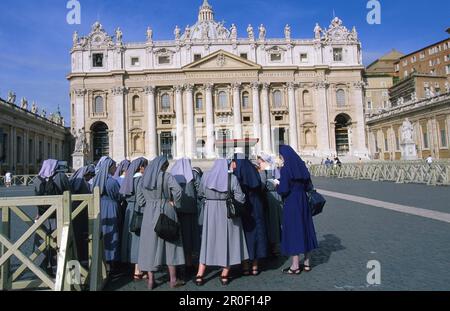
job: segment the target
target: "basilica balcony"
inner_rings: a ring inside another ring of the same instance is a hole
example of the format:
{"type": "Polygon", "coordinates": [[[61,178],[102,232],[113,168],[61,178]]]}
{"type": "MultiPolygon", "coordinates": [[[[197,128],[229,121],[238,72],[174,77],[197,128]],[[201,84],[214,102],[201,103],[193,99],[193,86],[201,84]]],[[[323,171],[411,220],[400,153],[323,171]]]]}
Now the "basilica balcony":
{"type": "Polygon", "coordinates": [[[282,107],[271,107],[271,111],[272,115],[285,115],[289,114],[288,107],[284,106],[280,106],[282,107]]]}
{"type": "Polygon", "coordinates": [[[166,109],[160,108],[158,111],[158,118],[163,119],[171,118],[175,118],[177,116],[172,108],[164,108],[166,109]]]}

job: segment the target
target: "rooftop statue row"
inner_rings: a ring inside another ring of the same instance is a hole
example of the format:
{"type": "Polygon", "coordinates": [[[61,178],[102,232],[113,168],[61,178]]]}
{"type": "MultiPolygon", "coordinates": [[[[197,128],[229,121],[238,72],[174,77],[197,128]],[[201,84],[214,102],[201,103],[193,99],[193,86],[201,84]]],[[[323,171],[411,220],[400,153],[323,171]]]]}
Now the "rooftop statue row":
{"type": "MultiPolygon", "coordinates": [[[[177,44],[181,42],[187,43],[191,42],[226,41],[234,42],[238,41],[238,30],[236,25],[232,24],[230,28],[226,28],[224,22],[217,22],[212,19],[203,19],[191,26],[186,26],[183,33],[181,28],[177,25],[173,31],[174,40],[177,44]]],[[[123,46],[123,33],[120,28],[116,28],[115,35],[111,36],[105,31],[100,23],[97,22],[92,25],[91,33],[85,37],[80,37],[76,31],[73,35],[73,48],[93,48],[98,47],[115,48],[123,46]]],[[[350,31],[344,26],[342,20],[335,16],[328,28],[323,28],[317,23],[314,29],[314,34],[313,41],[326,44],[333,43],[345,43],[350,44],[359,43],[358,34],[355,27],[350,31]]],[[[251,24],[246,28],[247,37],[243,39],[252,42],[263,42],[267,40],[267,28],[262,24],[257,29],[258,35],[251,24]]],[[[292,37],[292,32],[291,27],[288,23],[284,29],[284,40],[291,43],[292,37]]],[[[154,30],[149,26],[146,31],[146,43],[153,43],[154,30]]]]}
{"type": "Polygon", "coordinates": [[[54,123],[64,126],[65,124],[64,118],[62,117],[58,106],[58,109],[56,113],[51,113],[47,118],[47,113],[45,109],[42,109],[40,112],[36,102],[33,101],[32,105],[30,110],[29,107],[28,101],[26,98],[22,98],[19,105],[16,104],[16,96],[15,92],[11,91],[8,92],[7,102],[10,104],[15,105],[20,108],[28,111],[43,118],[45,118],[54,123]]]}

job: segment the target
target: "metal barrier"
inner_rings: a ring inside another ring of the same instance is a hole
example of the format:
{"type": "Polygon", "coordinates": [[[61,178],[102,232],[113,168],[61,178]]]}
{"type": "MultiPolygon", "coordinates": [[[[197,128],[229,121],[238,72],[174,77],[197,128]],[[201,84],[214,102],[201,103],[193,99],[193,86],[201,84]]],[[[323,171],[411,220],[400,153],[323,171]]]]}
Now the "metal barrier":
{"type": "MultiPolygon", "coordinates": [[[[11,186],[33,186],[36,179],[38,175],[16,175],[11,177],[11,186]]],[[[4,187],[5,185],[5,176],[0,176],[0,187],[4,187]]],[[[66,174],[69,178],[74,174],[66,174]]]]}
{"type": "Polygon", "coordinates": [[[311,165],[310,170],[312,175],[318,177],[341,178],[348,178],[360,180],[385,181],[389,181],[399,183],[409,183],[424,184],[432,186],[446,186],[450,185],[450,162],[436,162],[430,165],[422,162],[379,162],[351,164],[343,164],[339,166],[332,165],[328,166],[324,165],[311,165]]]}
{"type": "Polygon", "coordinates": [[[2,218],[2,225],[0,233],[0,290],[40,289],[47,288],[55,291],[70,290],[82,290],[88,288],[92,291],[101,290],[105,284],[106,276],[106,269],[103,259],[103,244],[101,232],[100,207],[100,194],[97,187],[92,195],[72,195],[67,191],[61,196],[9,198],[0,198],[0,206],[2,218]],[[72,223],[86,208],[88,212],[89,230],[89,256],[88,269],[83,268],[78,261],[75,239],[72,223]],[[52,277],[49,273],[36,264],[35,260],[49,248],[57,254],[56,277],[52,277]],[[11,241],[11,211],[29,227],[15,242],[11,241]],[[20,249],[24,243],[36,235],[44,241],[36,247],[31,255],[27,256],[20,249]],[[32,212],[40,205],[50,206],[44,214],[36,220],[32,219],[27,212],[32,212]],[[45,231],[43,226],[51,217],[56,213],[56,229],[51,232],[45,231]],[[36,278],[29,280],[18,280],[28,268],[36,278]],[[78,263],[79,274],[74,282],[74,277],[71,265],[74,261],[78,263]],[[20,262],[20,266],[12,272],[11,259],[14,255],[20,262]],[[78,202],[77,208],[72,211],[73,202],[78,202]]]}

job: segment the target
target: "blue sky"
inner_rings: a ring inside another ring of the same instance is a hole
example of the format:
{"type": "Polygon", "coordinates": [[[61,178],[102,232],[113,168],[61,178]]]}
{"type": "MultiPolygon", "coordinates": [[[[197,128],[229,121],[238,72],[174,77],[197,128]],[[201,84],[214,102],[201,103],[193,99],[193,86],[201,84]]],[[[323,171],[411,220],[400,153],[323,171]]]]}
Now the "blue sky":
{"type": "MultiPolygon", "coordinates": [[[[172,39],[174,26],[179,24],[182,29],[188,24],[192,25],[197,19],[198,8],[203,0],[167,0],[163,1],[147,0],[78,0],[81,4],[81,25],[70,25],[66,23],[67,8],[67,0],[1,0],[0,34],[0,97],[6,98],[8,90],[15,90],[18,98],[26,97],[30,103],[34,100],[48,111],[55,111],[59,104],[65,118],[69,119],[69,85],[66,77],[70,69],[70,51],[73,31],[77,30],[82,36],[87,34],[95,20],[99,19],[107,31],[112,34],[116,27],[120,26],[124,34],[124,41],[144,41],[147,25],[154,29],[154,39],[172,39]]],[[[312,38],[315,23],[319,22],[322,27],[328,26],[333,16],[333,12],[342,19],[348,28],[356,26],[363,45],[364,61],[366,65],[393,48],[408,53],[448,37],[445,31],[450,25],[450,1],[446,0],[380,0],[381,4],[382,20],[380,25],[369,25],[366,21],[368,0],[324,0],[318,1],[302,0],[209,0],[215,11],[216,20],[224,21],[228,27],[233,23],[237,25],[240,38],[244,36],[249,22],[255,26],[264,23],[267,29],[267,37],[282,37],[285,23],[291,24],[293,38],[312,38]]]]}

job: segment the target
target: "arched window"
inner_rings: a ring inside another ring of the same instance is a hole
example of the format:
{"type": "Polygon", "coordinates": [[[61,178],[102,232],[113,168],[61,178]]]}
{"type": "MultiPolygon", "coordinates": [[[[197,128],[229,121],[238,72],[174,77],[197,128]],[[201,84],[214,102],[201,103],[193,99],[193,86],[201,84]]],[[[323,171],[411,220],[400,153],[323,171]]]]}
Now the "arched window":
{"type": "Polygon", "coordinates": [[[163,94],[161,98],[161,108],[163,112],[167,112],[170,111],[170,96],[167,94],[163,94]]]}
{"type": "Polygon", "coordinates": [[[282,95],[281,91],[278,90],[273,93],[273,104],[274,108],[281,108],[283,103],[282,99],[282,95]]]}
{"type": "Polygon", "coordinates": [[[337,89],[336,96],[337,106],[340,107],[341,107],[345,106],[346,102],[345,91],[343,89],[339,89],[338,91],[337,89]]]}
{"type": "Polygon", "coordinates": [[[143,140],[141,135],[139,134],[138,134],[133,137],[133,149],[135,153],[142,153],[144,151],[143,144],[143,140]]]}
{"type": "Polygon", "coordinates": [[[311,96],[309,91],[305,90],[303,93],[302,98],[303,96],[303,102],[304,106],[308,107],[311,106],[312,106],[311,96]]]}
{"type": "Polygon", "coordinates": [[[248,109],[250,108],[249,93],[247,92],[243,92],[242,97],[242,105],[243,109],[248,109]]]}
{"type": "Polygon", "coordinates": [[[221,109],[226,109],[228,106],[228,96],[226,92],[222,91],[218,93],[218,108],[221,109]]]}
{"type": "Polygon", "coordinates": [[[137,111],[141,111],[141,104],[140,97],[136,95],[132,98],[132,110],[136,112],[137,111]]]}
{"type": "Polygon", "coordinates": [[[100,114],[104,112],[104,102],[103,97],[99,96],[96,96],[94,102],[94,113],[96,114],[100,114]]]}
{"type": "Polygon", "coordinates": [[[203,95],[201,94],[197,94],[196,96],[196,100],[195,104],[196,106],[196,110],[200,111],[203,110],[203,95]]]}

